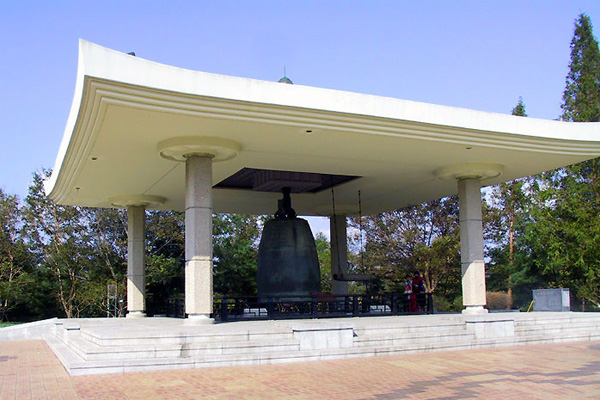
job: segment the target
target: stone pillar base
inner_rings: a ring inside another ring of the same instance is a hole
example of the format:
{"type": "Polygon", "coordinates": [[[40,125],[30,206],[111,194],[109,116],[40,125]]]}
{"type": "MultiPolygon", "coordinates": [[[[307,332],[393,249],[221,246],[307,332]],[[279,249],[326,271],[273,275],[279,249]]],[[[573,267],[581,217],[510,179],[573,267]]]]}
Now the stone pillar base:
{"type": "Polygon", "coordinates": [[[215,320],[208,315],[204,314],[189,314],[187,319],[184,322],[185,325],[203,325],[214,324],[215,320]]]}
{"type": "Polygon", "coordinates": [[[126,318],[145,318],[146,316],[146,314],[144,312],[140,311],[131,311],[126,314],[126,318]]]}
{"type": "Polygon", "coordinates": [[[193,259],[186,262],[185,271],[186,280],[185,281],[185,295],[186,313],[191,316],[198,315],[208,316],[212,311],[212,271],[213,267],[212,260],[204,259],[193,259]]]}
{"type": "Polygon", "coordinates": [[[486,309],[482,306],[467,306],[462,312],[463,315],[483,315],[488,313],[488,310],[486,309]]]}

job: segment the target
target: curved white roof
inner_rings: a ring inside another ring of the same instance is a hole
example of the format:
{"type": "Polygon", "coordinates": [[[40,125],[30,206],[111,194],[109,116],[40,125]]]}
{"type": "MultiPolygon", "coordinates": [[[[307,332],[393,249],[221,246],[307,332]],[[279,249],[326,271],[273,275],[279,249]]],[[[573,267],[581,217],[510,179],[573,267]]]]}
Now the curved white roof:
{"type": "MultiPolygon", "coordinates": [[[[462,164],[492,163],[502,165],[503,175],[483,182],[491,184],[537,173],[600,156],[600,123],[575,123],[518,117],[361,94],[218,75],[176,68],[114,51],[81,40],[75,96],[52,176],[46,184],[47,193],[58,203],[110,208],[112,198],[127,196],[153,196],[166,199],[158,208],[182,210],[184,206],[184,164],[161,158],[156,149],[160,142],[182,136],[206,136],[238,142],[242,148],[237,157],[213,164],[213,183],[217,184],[243,168],[283,170],[357,176],[362,178],[335,187],[337,210],[357,210],[357,190],[361,192],[364,214],[393,209],[456,193],[456,183],[435,178],[435,172],[462,164]]],[[[214,212],[274,213],[279,194],[244,190],[215,188],[213,204],[214,212]]],[[[300,215],[331,214],[331,191],[293,195],[293,206],[300,215]]]]}

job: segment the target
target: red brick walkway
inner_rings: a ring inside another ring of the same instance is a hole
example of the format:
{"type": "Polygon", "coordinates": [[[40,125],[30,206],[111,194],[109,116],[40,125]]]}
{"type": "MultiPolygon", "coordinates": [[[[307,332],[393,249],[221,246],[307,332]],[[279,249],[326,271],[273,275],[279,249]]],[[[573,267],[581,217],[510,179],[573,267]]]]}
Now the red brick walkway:
{"type": "Polygon", "coordinates": [[[563,344],[539,345],[483,350],[458,351],[387,357],[258,366],[169,371],[76,377],[70,377],[43,341],[0,342],[0,399],[268,399],[456,399],[475,398],[498,399],[600,399],[600,342],[583,342],[563,344]]]}

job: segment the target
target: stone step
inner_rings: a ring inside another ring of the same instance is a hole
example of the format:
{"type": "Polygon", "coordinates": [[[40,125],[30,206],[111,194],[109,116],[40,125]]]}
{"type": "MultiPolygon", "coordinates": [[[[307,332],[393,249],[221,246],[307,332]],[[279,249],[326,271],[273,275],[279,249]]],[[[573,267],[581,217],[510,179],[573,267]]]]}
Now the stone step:
{"type": "Polygon", "coordinates": [[[534,344],[553,343],[568,342],[581,341],[600,340],[600,332],[592,333],[587,332],[583,333],[577,333],[569,332],[561,335],[549,334],[538,334],[522,336],[514,336],[515,345],[534,344]]]}
{"type": "Polygon", "coordinates": [[[595,322],[593,321],[581,321],[583,322],[571,323],[550,323],[531,325],[521,325],[515,326],[515,334],[525,335],[525,334],[544,331],[548,333],[571,332],[584,332],[588,331],[592,332],[596,331],[600,331],[600,321],[595,322]]]}
{"type": "Polygon", "coordinates": [[[588,340],[599,340],[600,336],[585,337],[581,336],[570,336],[558,338],[536,337],[453,341],[441,343],[417,344],[398,346],[393,346],[321,350],[298,351],[291,353],[280,352],[272,353],[209,355],[200,357],[178,358],[106,360],[86,361],[78,357],[61,356],[61,360],[71,375],[81,375],[115,373],[146,371],[169,369],[194,368],[267,364],[338,359],[344,358],[374,356],[387,356],[403,354],[411,354],[435,351],[462,350],[488,347],[499,347],[526,344],[588,340]]]}
{"type": "Polygon", "coordinates": [[[397,335],[374,335],[358,336],[354,338],[355,345],[361,347],[367,347],[372,346],[374,347],[389,346],[410,345],[415,344],[440,343],[461,340],[470,340],[475,339],[475,334],[464,330],[457,332],[437,333],[431,333],[425,334],[417,333],[397,335]]]}
{"type": "Polygon", "coordinates": [[[46,335],[44,338],[49,346],[57,356],[69,374],[75,376],[98,374],[123,373],[126,365],[146,367],[143,369],[139,369],[148,371],[152,370],[171,369],[194,368],[194,360],[190,358],[148,359],[112,360],[103,360],[87,361],[82,358],[67,345],[58,338],[53,335],[46,335]]]}
{"type": "MultiPolygon", "coordinates": [[[[322,350],[298,351],[291,354],[277,353],[279,354],[267,353],[217,356],[215,355],[196,358],[170,358],[161,360],[147,359],[92,361],[85,362],[78,360],[69,364],[66,368],[72,376],[82,375],[133,372],[169,369],[194,368],[270,364],[289,362],[299,362],[373,356],[385,356],[421,353],[433,351],[451,351],[481,348],[498,347],[526,344],[588,340],[577,336],[573,337],[553,339],[545,338],[497,339],[456,341],[434,344],[425,344],[405,346],[390,346],[375,348],[361,348],[322,350]]],[[[66,365],[63,357],[61,361],[66,365]]]]}
{"type": "MultiPolygon", "coordinates": [[[[83,328],[78,336],[72,336],[69,341],[74,359],[69,368],[73,374],[106,373],[123,371],[146,370],[170,368],[192,368],[204,366],[237,365],[278,362],[304,361],[370,355],[383,351],[390,353],[415,349],[455,348],[459,345],[449,346],[447,342],[462,340],[459,347],[465,347],[465,342],[472,339],[473,335],[465,332],[463,326],[455,323],[442,323],[417,326],[402,324],[395,324],[384,329],[372,327],[356,327],[361,334],[371,333],[371,340],[365,336],[358,338],[357,344],[354,348],[307,350],[300,351],[298,341],[289,339],[293,337],[293,333],[285,329],[266,332],[228,332],[224,335],[212,335],[206,332],[192,334],[188,333],[160,334],[153,333],[151,337],[143,338],[139,336],[139,332],[119,333],[101,331],[87,332],[83,328]],[[381,334],[390,331],[404,337],[394,341],[381,334]],[[262,340],[250,341],[249,337],[257,337],[262,340]],[[278,337],[279,342],[273,341],[273,337],[278,337]],[[425,338],[420,340],[415,340],[419,337],[425,338]],[[372,332],[380,334],[373,336],[372,332]],[[242,338],[244,340],[230,341],[242,338]]],[[[320,323],[294,323],[293,330],[302,329],[318,329],[320,323]]]]}
{"type": "Polygon", "coordinates": [[[577,314],[574,315],[569,313],[559,314],[554,313],[554,314],[547,316],[537,314],[535,317],[529,318],[519,318],[515,319],[515,326],[522,326],[541,325],[561,323],[572,323],[570,324],[578,323],[600,322],[600,313],[588,313],[584,316],[577,314]]]}
{"type": "Polygon", "coordinates": [[[290,330],[229,332],[217,334],[204,333],[174,332],[159,333],[155,332],[150,332],[145,336],[133,333],[122,332],[112,333],[109,332],[100,334],[96,331],[82,329],[80,333],[82,337],[91,342],[103,346],[124,346],[169,344],[180,345],[192,343],[204,343],[228,341],[270,341],[287,340],[293,338],[293,334],[290,330]]]}
{"type": "Polygon", "coordinates": [[[515,336],[503,336],[504,331],[495,337],[477,335],[475,331],[467,330],[464,316],[371,317],[331,321],[314,320],[218,324],[193,328],[180,321],[158,321],[148,320],[134,323],[130,321],[64,321],[64,328],[57,328],[56,335],[47,335],[46,340],[71,375],[144,371],[167,369],[266,364],[300,361],[324,360],[354,357],[378,356],[528,344],[585,340],[600,340],[600,330],[594,317],[572,318],[569,324],[569,316],[539,315],[491,316],[491,322],[501,322],[515,319],[515,336]],[[530,319],[536,323],[519,324],[521,319],[530,319]],[[72,326],[79,323],[80,327],[72,326]]]}
{"type": "Polygon", "coordinates": [[[268,364],[288,362],[324,360],[357,357],[391,355],[395,354],[450,349],[461,349],[468,345],[469,341],[437,344],[426,344],[406,346],[391,346],[380,348],[359,348],[329,349],[296,351],[291,353],[285,352],[265,352],[250,354],[239,354],[205,355],[197,357],[180,358],[176,357],[160,359],[153,358],[96,360],[84,360],[73,352],[55,337],[46,339],[55,352],[61,354],[60,359],[70,374],[74,376],[83,375],[147,371],[168,369],[194,368],[228,366],[268,364]]]}
{"type": "Polygon", "coordinates": [[[600,334],[600,327],[580,327],[576,328],[572,327],[558,327],[548,328],[530,327],[526,329],[521,329],[515,330],[515,336],[527,336],[541,334],[548,336],[575,335],[600,334]]]}
{"type": "Polygon", "coordinates": [[[596,327],[600,326],[600,319],[598,320],[593,320],[571,321],[541,321],[535,324],[515,324],[515,328],[522,329],[536,328],[559,327],[563,326],[566,327],[596,327]]]}
{"type": "Polygon", "coordinates": [[[600,329],[600,320],[596,321],[590,320],[592,321],[566,322],[550,322],[534,324],[515,324],[515,330],[518,331],[539,330],[558,329],[600,329]]]}
{"type": "Polygon", "coordinates": [[[406,346],[390,346],[377,349],[376,355],[383,355],[383,353],[398,354],[399,352],[406,353],[420,353],[428,351],[453,350],[463,350],[479,348],[491,348],[532,344],[568,342],[596,340],[600,340],[600,334],[571,334],[558,337],[551,337],[543,335],[534,335],[526,337],[510,337],[486,339],[472,339],[460,340],[424,345],[415,344],[406,346]]]}
{"type": "Polygon", "coordinates": [[[102,346],[88,341],[80,336],[70,341],[71,347],[83,360],[134,359],[184,358],[209,355],[240,354],[286,351],[291,352],[299,350],[299,344],[297,340],[289,339],[274,341],[219,341],[200,343],[170,344],[122,346],[102,346]]]}
{"type": "Polygon", "coordinates": [[[592,318],[586,319],[577,318],[573,319],[541,319],[529,321],[523,321],[515,320],[515,326],[527,326],[544,325],[559,324],[563,324],[600,323],[600,318],[592,318]]]}
{"type": "Polygon", "coordinates": [[[368,326],[355,328],[355,331],[358,336],[368,335],[384,335],[389,334],[396,335],[419,334],[442,333],[466,331],[464,322],[456,323],[438,324],[416,325],[399,324],[379,326],[368,326]]]}

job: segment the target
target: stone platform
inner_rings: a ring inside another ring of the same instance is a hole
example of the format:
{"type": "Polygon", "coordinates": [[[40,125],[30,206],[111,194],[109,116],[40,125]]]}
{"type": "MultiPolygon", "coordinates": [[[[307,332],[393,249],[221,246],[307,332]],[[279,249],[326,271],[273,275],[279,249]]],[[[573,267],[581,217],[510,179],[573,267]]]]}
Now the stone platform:
{"type": "Polygon", "coordinates": [[[474,316],[449,314],[305,320],[267,321],[245,321],[192,326],[188,320],[164,318],[124,319],[57,319],[49,321],[43,337],[71,375],[80,375],[173,369],[264,364],[406,354],[446,350],[457,350],[555,342],[600,340],[600,313],[518,313],[508,312],[474,316]]]}

